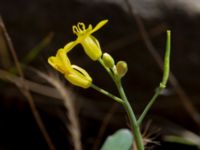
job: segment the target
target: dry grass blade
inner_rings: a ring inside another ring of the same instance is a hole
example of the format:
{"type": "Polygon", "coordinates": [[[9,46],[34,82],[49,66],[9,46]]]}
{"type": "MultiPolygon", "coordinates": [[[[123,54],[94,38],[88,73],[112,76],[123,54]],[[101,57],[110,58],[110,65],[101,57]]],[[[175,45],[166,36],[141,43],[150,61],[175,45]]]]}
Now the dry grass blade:
{"type": "MultiPolygon", "coordinates": [[[[172,139],[168,141],[167,138],[167,137],[171,136],[180,137],[183,141],[183,139],[192,144],[192,145],[196,145],[198,148],[199,150],[200,148],[200,135],[199,137],[198,133],[192,132],[189,130],[183,127],[178,124],[175,124],[177,123],[171,121],[164,118],[163,118],[157,117],[159,118],[155,118],[156,124],[154,125],[158,124],[164,127],[163,128],[162,130],[161,130],[163,138],[164,141],[172,142],[177,143],[175,142],[180,143],[175,140],[172,140],[172,139]]],[[[182,144],[185,142],[181,142],[182,144]]]]}
{"type": "MultiPolygon", "coordinates": [[[[24,79],[25,84],[28,86],[30,91],[39,94],[53,98],[60,99],[61,99],[61,97],[57,90],[55,88],[51,87],[36,83],[32,81],[24,79]]],[[[21,82],[20,81],[20,77],[17,76],[7,71],[0,69],[0,79],[3,80],[10,82],[14,84],[19,88],[23,88],[23,86],[21,82]]]]}
{"type": "MultiPolygon", "coordinates": [[[[200,115],[198,111],[194,105],[192,104],[190,99],[184,90],[179,83],[175,76],[171,71],[170,74],[169,81],[174,88],[177,94],[182,102],[183,106],[193,120],[197,125],[200,129],[200,115]]],[[[129,0],[125,0],[125,4],[126,3],[130,13],[134,19],[135,19],[140,32],[143,40],[148,50],[149,51],[156,62],[161,70],[163,69],[163,61],[161,57],[156,50],[156,49],[153,45],[150,39],[142,21],[139,16],[136,15],[133,8],[132,8],[129,0]]]]}
{"type": "Polygon", "coordinates": [[[7,42],[8,47],[14,60],[14,62],[16,66],[18,72],[20,76],[20,82],[22,86],[21,91],[26,98],[27,98],[30,108],[38,126],[40,129],[47,143],[50,150],[55,150],[55,147],[52,142],[47,131],[41,118],[38,111],[37,110],[35,104],[31,95],[28,87],[24,81],[24,75],[20,65],[20,63],[17,57],[17,55],[13,45],[10,37],[8,33],[1,17],[0,15],[0,26],[2,30],[4,35],[7,42]]]}
{"type": "Polygon", "coordinates": [[[10,56],[8,52],[8,48],[4,37],[2,29],[0,27],[0,62],[3,68],[9,68],[12,64],[12,60],[11,62],[10,56]]]}
{"type": "Polygon", "coordinates": [[[68,90],[66,88],[63,83],[59,80],[52,76],[50,76],[46,74],[34,69],[35,72],[41,77],[47,81],[55,87],[60,94],[61,96],[64,101],[64,105],[68,111],[67,115],[69,119],[70,123],[68,126],[69,131],[71,134],[75,150],[80,150],[82,149],[81,140],[81,134],[79,124],[78,118],[76,114],[75,108],[73,100],[73,94],[68,90]]]}

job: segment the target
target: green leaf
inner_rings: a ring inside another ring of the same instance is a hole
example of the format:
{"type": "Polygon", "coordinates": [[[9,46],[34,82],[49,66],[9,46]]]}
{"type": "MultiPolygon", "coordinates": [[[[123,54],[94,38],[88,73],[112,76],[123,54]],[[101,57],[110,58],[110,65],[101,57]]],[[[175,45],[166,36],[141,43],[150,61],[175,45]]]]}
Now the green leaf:
{"type": "Polygon", "coordinates": [[[130,150],[133,143],[133,136],[130,130],[126,129],[121,129],[119,130],[112,135],[107,137],[107,138],[100,150],[130,150]]]}

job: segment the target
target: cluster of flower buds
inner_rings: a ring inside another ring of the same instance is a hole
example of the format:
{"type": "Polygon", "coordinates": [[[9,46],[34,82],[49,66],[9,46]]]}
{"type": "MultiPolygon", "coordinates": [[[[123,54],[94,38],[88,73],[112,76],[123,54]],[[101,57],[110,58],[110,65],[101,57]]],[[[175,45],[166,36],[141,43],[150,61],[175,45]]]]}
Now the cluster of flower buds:
{"type": "Polygon", "coordinates": [[[118,61],[115,66],[115,62],[113,58],[110,54],[106,53],[104,53],[102,57],[103,62],[105,66],[109,69],[111,69],[115,76],[118,76],[116,77],[122,78],[127,73],[128,69],[127,63],[124,61],[118,61]]]}

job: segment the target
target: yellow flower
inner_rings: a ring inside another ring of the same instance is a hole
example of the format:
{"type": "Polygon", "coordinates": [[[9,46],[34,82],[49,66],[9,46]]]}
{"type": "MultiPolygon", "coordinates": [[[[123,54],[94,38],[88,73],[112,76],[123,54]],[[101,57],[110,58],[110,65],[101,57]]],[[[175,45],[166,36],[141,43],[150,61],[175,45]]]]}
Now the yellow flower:
{"type": "MultiPolygon", "coordinates": [[[[84,23],[78,23],[77,26],[73,26],[72,29],[73,29],[73,33],[77,35],[77,39],[74,41],[73,42],[72,47],[73,47],[78,44],[81,44],[83,47],[86,54],[93,60],[97,60],[101,57],[102,53],[99,42],[98,41],[95,37],[91,35],[93,33],[100,29],[103,26],[108,22],[108,20],[104,20],[100,22],[93,28],[92,25],[89,25],[87,29],[86,28],[84,23]]],[[[72,50],[68,48],[70,47],[64,47],[65,51],[68,52],[70,50],[72,50]]]]}
{"type": "MultiPolygon", "coordinates": [[[[90,76],[85,70],[80,67],[75,65],[71,65],[71,63],[67,56],[66,50],[61,48],[61,49],[58,50],[56,56],[52,56],[48,58],[48,63],[55,69],[62,73],[68,81],[74,85],[84,88],[89,88],[92,82],[92,78],[90,76]]],[[[71,42],[66,46],[68,47],[72,47],[73,45],[73,43],[71,42]]]]}
{"type": "Polygon", "coordinates": [[[77,26],[73,26],[73,33],[77,35],[77,39],[74,41],[68,43],[65,47],[58,50],[56,56],[52,56],[48,58],[48,62],[53,68],[57,70],[64,75],[67,80],[74,85],[84,88],[89,88],[92,83],[92,79],[88,73],[85,70],[78,66],[74,65],[72,65],[67,55],[67,54],[72,48],[78,44],[80,44],[83,46],[84,50],[89,57],[93,60],[98,60],[101,56],[102,54],[100,46],[98,41],[94,36],[90,35],[98,30],[108,22],[108,20],[104,20],[100,22],[93,28],[90,24],[86,30],[86,28],[84,23],[78,23],[77,26]]]}

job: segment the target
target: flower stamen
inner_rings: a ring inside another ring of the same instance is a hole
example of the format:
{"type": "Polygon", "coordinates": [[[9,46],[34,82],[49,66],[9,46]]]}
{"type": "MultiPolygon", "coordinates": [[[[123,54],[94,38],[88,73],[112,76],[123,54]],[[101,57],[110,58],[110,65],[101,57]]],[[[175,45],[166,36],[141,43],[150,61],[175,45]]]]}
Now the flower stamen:
{"type": "Polygon", "coordinates": [[[78,27],[74,25],[72,28],[73,32],[73,33],[77,35],[80,31],[79,32],[79,28],[76,28],[78,27]]]}
{"type": "Polygon", "coordinates": [[[86,30],[85,25],[84,23],[80,22],[79,22],[77,26],[80,32],[84,32],[86,30]]]}

